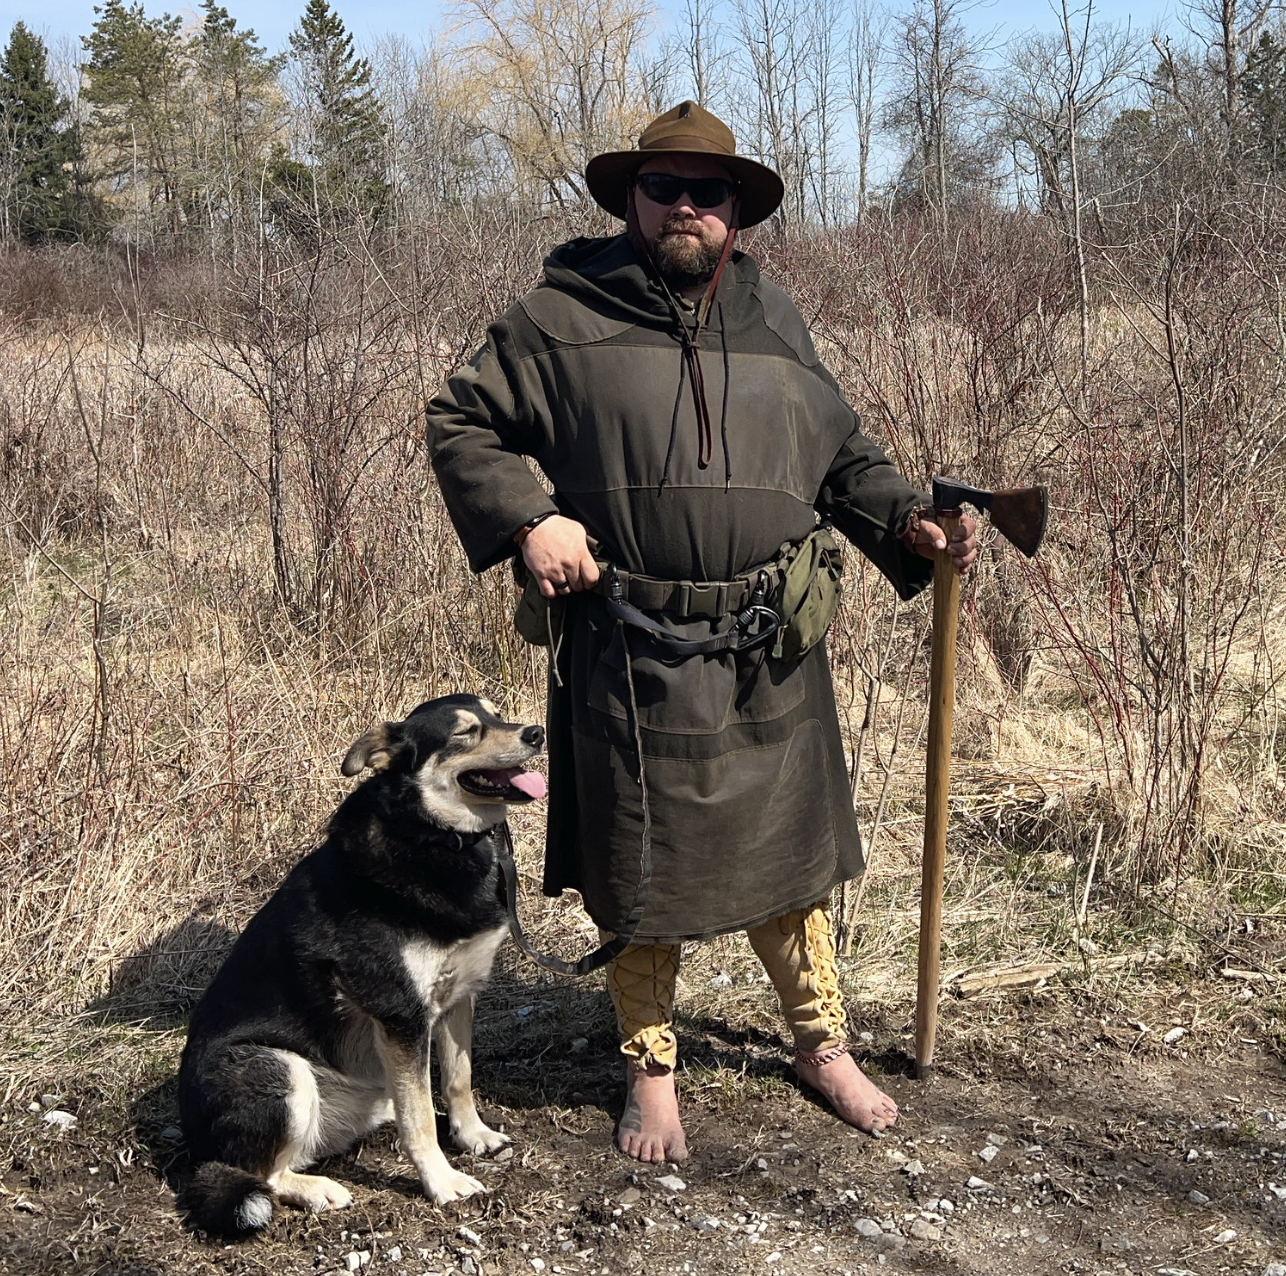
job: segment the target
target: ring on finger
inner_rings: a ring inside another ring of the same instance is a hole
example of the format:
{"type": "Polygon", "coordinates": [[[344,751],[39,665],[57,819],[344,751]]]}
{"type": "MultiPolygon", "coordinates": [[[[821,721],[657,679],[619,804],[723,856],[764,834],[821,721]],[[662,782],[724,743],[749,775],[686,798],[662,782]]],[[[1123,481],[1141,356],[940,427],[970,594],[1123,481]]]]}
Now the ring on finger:
{"type": "Polygon", "coordinates": [[[571,590],[571,586],[569,582],[565,580],[553,583],[556,591],[571,590]]]}

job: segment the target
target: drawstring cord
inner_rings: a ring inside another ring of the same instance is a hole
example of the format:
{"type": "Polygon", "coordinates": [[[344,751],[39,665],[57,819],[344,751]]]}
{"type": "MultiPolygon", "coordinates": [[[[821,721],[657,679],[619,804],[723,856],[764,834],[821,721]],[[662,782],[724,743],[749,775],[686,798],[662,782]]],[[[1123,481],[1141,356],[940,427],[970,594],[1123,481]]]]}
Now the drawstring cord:
{"type": "Polygon", "coordinates": [[[730,491],[732,470],[727,427],[730,377],[730,362],[723,306],[720,301],[718,308],[724,379],[721,412],[721,434],[725,465],[725,492],[730,491]]]}
{"type": "Polygon", "coordinates": [[[687,364],[686,358],[681,358],[679,379],[672,414],[669,438],[662,476],[658,488],[658,497],[669,480],[671,463],[676,443],[679,416],[686,376],[687,364]]]}
{"type": "MultiPolygon", "coordinates": [[[[681,347],[680,380],[672,418],[670,438],[663,472],[658,488],[658,495],[668,483],[677,432],[678,418],[685,376],[690,374],[698,433],[698,468],[704,470],[711,463],[713,447],[711,422],[700,359],[700,336],[707,326],[721,279],[732,252],[740,210],[740,200],[735,198],[723,248],[710,282],[697,307],[693,328],[689,330],[681,307],[657,266],[650,248],[639,233],[634,190],[631,186],[627,214],[627,225],[643,248],[647,262],[660,286],[679,328],[681,347]]],[[[727,415],[729,358],[726,335],[723,329],[723,310],[720,304],[719,314],[724,373],[721,433],[725,464],[725,492],[731,489],[731,462],[727,434],[727,415]]]]}

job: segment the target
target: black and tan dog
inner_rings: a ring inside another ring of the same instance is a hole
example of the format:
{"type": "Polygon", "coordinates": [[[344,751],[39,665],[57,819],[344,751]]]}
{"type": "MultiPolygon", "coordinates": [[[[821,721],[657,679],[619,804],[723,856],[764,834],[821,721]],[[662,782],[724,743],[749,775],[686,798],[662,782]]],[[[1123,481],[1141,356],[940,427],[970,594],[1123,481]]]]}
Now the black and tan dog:
{"type": "Polygon", "coordinates": [[[232,1236],[262,1228],[271,1220],[273,1199],[318,1211],[350,1205],[350,1191],[330,1179],[300,1172],[392,1118],[430,1200],[445,1203],[486,1189],[450,1165],[438,1144],[429,1080],[430,1041],[436,1040],[445,1105],[454,1142],[473,1154],[493,1153],[510,1140],[481,1122],[470,1090],[473,1006],[507,930],[493,840],[509,804],[544,796],[544,778],[523,766],[544,747],[543,727],[503,722],[493,704],[460,694],[422,704],[401,722],[383,724],[362,735],[343,760],[344,775],[375,771],[343,802],[331,822],[325,843],[301,861],[243,932],[193,1014],[180,1069],[181,1123],[197,1169],[182,1201],[193,1222],[211,1232],[232,1236]]]}

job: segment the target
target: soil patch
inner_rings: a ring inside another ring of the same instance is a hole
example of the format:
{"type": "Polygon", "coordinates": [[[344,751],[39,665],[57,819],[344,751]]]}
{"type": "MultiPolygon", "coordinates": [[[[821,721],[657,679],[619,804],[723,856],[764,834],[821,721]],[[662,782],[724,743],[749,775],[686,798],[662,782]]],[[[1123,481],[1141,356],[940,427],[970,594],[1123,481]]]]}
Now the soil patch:
{"type": "Polygon", "coordinates": [[[792,1081],[780,1042],[768,1031],[703,1015],[685,1024],[681,1091],[693,1158],[683,1166],[639,1167],[611,1148],[620,1084],[605,996],[559,985],[522,984],[510,967],[480,1017],[475,1075],[484,1119],[514,1135],[514,1146],[495,1161],[460,1158],[493,1192],[446,1209],[426,1203],[390,1129],[321,1167],[356,1192],[352,1210],[316,1217],[281,1208],[266,1237],[228,1247],[184,1230],[172,1194],[189,1169],[178,1131],[173,1072],[182,1033],[153,1033],[150,1059],[133,1087],[105,1091],[95,1061],[113,1050],[106,1025],[90,1024],[52,1072],[74,1082],[55,1095],[12,1091],[3,1113],[0,1272],[152,1276],[203,1272],[315,1274],[341,1272],[504,1274],[819,1273],[894,1271],[1005,1273],[1261,1273],[1286,1257],[1286,1071],[1272,1044],[1223,1029],[1194,1053],[1160,1041],[1167,1023],[1203,996],[1202,986],[1155,983],[1143,1004],[1091,1006],[1080,989],[1068,988],[946,1008],[935,1077],[921,1084],[909,1076],[905,1014],[865,1022],[859,1058],[883,1079],[903,1109],[898,1128],[878,1142],[848,1130],[792,1081]],[[77,1118],[68,1130],[47,1119],[54,1110],[77,1118]]]}

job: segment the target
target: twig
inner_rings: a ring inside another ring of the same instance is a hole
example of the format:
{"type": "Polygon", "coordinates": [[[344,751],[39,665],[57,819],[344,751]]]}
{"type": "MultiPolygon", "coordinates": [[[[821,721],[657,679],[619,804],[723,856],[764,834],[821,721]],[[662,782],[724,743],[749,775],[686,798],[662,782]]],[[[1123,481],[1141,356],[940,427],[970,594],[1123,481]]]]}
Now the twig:
{"type": "Polygon", "coordinates": [[[1103,823],[1100,821],[1097,829],[1086,880],[1077,917],[1077,927],[1078,933],[1084,928],[1086,920],[1090,895],[1098,859],[1103,831],[1103,823]]]}

